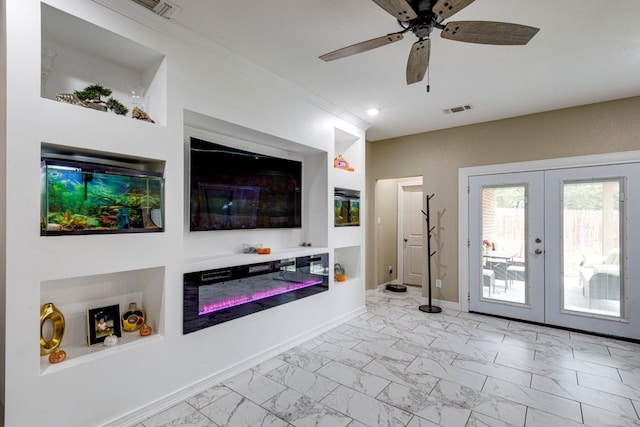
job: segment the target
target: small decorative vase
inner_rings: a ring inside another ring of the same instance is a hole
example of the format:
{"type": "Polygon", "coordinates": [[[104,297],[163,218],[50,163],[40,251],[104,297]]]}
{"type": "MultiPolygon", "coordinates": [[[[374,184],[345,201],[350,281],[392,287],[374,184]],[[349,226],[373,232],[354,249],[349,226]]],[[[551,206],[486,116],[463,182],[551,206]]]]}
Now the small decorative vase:
{"type": "Polygon", "coordinates": [[[55,351],[60,345],[63,337],[65,326],[65,320],[62,314],[53,303],[47,303],[42,306],[40,314],[40,354],[41,356],[49,354],[55,351]],[[43,335],[43,330],[48,322],[50,322],[53,329],[50,339],[46,340],[43,335]]]}
{"type": "Polygon", "coordinates": [[[118,337],[112,334],[108,335],[110,336],[105,337],[103,344],[107,347],[115,346],[118,342],[118,337]]]}
{"type": "Polygon", "coordinates": [[[54,364],[63,362],[66,358],[67,355],[65,351],[58,348],[57,348],[49,355],[48,359],[50,363],[54,364]]]}
{"type": "Polygon", "coordinates": [[[122,324],[124,331],[131,332],[135,331],[139,329],[143,326],[145,319],[145,315],[143,311],[137,308],[137,304],[135,302],[131,302],[128,309],[122,316],[122,324]]]}
{"type": "Polygon", "coordinates": [[[140,329],[140,336],[147,336],[151,335],[152,331],[152,329],[150,325],[144,324],[140,329]]]}
{"type": "Polygon", "coordinates": [[[143,111],[147,111],[147,99],[145,96],[145,88],[139,85],[129,85],[129,92],[131,107],[133,109],[138,109],[143,111]]]}

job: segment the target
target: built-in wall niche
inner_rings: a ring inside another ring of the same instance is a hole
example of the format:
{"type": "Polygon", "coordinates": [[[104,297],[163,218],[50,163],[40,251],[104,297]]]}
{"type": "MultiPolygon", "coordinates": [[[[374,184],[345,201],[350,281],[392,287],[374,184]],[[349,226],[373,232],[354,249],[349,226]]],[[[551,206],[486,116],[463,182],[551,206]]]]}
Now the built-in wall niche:
{"type": "Polygon", "coordinates": [[[164,266],[150,268],[44,281],[40,282],[40,304],[53,303],[62,313],[65,319],[65,328],[60,348],[68,354],[66,360],[59,364],[50,364],[47,356],[41,356],[40,373],[45,374],[68,368],[84,363],[89,363],[116,351],[121,351],[159,339],[163,334],[162,314],[165,274],[164,266]],[[89,346],[87,339],[87,310],[119,304],[120,315],[124,314],[133,301],[145,314],[145,323],[153,328],[152,336],[141,336],[138,331],[130,332],[122,331],[122,336],[115,347],[106,347],[101,344],[89,346]]]}
{"type": "Polygon", "coordinates": [[[76,91],[80,91],[91,85],[98,84],[113,91],[111,96],[130,110],[125,117],[132,117],[133,108],[137,106],[147,113],[156,124],[166,124],[166,67],[164,55],[148,47],[45,4],[41,4],[41,97],[57,101],[57,94],[72,94],[76,91]]]}
{"type": "MultiPolygon", "coordinates": [[[[336,281],[335,283],[338,284],[347,283],[355,279],[360,278],[361,274],[360,266],[361,266],[361,246],[349,246],[347,247],[336,248],[334,251],[334,267],[339,267],[344,271],[345,281],[341,282],[336,281]]],[[[334,269],[338,271],[338,268],[334,269]]]]}
{"type": "Polygon", "coordinates": [[[338,128],[334,128],[334,159],[337,159],[340,155],[348,164],[348,166],[353,170],[345,169],[341,166],[338,166],[334,163],[337,169],[354,172],[361,172],[362,170],[364,161],[362,151],[361,144],[359,144],[360,138],[345,131],[338,128]]]}
{"type": "Polygon", "coordinates": [[[164,231],[164,161],[140,158],[116,156],[112,154],[77,150],[72,148],[48,144],[41,144],[41,235],[45,236],[62,235],[155,232],[164,231]]]}
{"type": "Polygon", "coordinates": [[[185,204],[184,208],[185,250],[186,258],[223,258],[242,254],[243,244],[255,244],[259,243],[276,251],[297,249],[306,251],[308,243],[313,247],[326,247],[328,243],[328,234],[330,207],[327,201],[328,175],[328,155],[325,151],[219,119],[184,109],[185,181],[185,204]],[[190,162],[191,137],[249,152],[302,162],[302,210],[301,227],[293,228],[256,228],[225,230],[190,231],[191,192],[192,178],[190,162]],[[225,244],[219,244],[221,238],[225,244]]]}

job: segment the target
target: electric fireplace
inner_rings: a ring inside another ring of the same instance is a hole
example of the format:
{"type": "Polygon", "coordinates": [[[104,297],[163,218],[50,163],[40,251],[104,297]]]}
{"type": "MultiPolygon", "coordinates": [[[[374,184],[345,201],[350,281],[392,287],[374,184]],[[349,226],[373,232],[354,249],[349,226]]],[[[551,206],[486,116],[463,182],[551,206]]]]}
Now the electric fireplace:
{"type": "Polygon", "coordinates": [[[273,307],[323,292],[328,290],[328,253],[315,255],[282,259],[278,260],[184,274],[183,334],[189,333],[273,307]]]}

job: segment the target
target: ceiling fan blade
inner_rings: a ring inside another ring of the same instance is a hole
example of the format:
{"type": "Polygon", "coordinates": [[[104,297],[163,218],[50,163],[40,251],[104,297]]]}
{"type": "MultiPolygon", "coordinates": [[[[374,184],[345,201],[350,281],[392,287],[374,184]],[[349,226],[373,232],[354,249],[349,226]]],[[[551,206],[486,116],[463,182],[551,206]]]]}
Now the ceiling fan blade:
{"type": "Polygon", "coordinates": [[[441,21],[446,19],[458,12],[472,3],[475,0],[439,0],[432,9],[432,10],[439,19],[441,21]]]}
{"type": "Polygon", "coordinates": [[[406,21],[414,19],[417,17],[417,14],[406,0],[373,0],[374,2],[386,11],[397,19],[401,21],[406,21]]]}
{"type": "Polygon", "coordinates": [[[497,45],[525,45],[539,30],[538,28],[517,24],[500,22],[484,21],[459,21],[457,22],[449,22],[442,31],[441,37],[452,40],[473,43],[497,45]]]}
{"type": "Polygon", "coordinates": [[[360,53],[392,43],[403,39],[403,32],[397,32],[399,33],[394,33],[345,47],[320,56],[319,58],[327,62],[360,53]]]}
{"type": "Polygon", "coordinates": [[[408,60],[406,72],[407,85],[422,81],[429,65],[430,51],[430,39],[426,39],[415,42],[413,45],[408,60]]]}

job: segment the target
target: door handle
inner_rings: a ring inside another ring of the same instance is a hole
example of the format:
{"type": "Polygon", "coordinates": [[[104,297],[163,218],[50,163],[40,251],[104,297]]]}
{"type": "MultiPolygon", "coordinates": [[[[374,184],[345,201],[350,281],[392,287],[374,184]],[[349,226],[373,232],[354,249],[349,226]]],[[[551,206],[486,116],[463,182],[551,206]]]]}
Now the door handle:
{"type": "Polygon", "coordinates": [[[403,239],[405,243],[409,241],[407,240],[409,239],[405,238],[403,239]]]}
{"type": "Polygon", "coordinates": [[[543,241],[539,238],[536,238],[535,241],[536,243],[540,243],[543,241]]]}
{"type": "Polygon", "coordinates": [[[536,249],[534,252],[539,255],[543,253],[544,252],[540,249],[536,249]]]}

